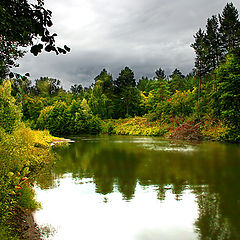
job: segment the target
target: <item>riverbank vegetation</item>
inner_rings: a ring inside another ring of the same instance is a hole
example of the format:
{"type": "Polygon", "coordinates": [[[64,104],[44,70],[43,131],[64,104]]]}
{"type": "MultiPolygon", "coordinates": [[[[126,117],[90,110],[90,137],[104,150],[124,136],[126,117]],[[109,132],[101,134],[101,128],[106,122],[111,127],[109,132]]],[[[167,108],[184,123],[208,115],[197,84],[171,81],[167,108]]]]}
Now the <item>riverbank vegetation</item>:
{"type": "Polygon", "coordinates": [[[35,178],[44,167],[48,164],[52,164],[54,160],[54,154],[52,153],[50,144],[57,140],[46,131],[32,130],[24,124],[21,120],[22,115],[20,105],[11,94],[11,83],[8,81],[4,81],[0,87],[0,157],[1,161],[0,176],[0,239],[24,239],[23,235],[25,228],[30,227],[25,224],[25,217],[30,214],[39,207],[38,203],[34,200],[34,192],[31,186],[35,183],[35,178]]]}

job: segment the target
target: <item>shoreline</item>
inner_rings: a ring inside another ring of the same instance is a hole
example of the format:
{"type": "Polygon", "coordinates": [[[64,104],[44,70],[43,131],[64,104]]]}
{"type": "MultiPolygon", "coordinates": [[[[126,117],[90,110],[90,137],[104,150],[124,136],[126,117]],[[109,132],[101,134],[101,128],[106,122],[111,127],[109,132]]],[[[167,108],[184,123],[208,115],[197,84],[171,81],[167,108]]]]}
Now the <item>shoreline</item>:
{"type": "Polygon", "coordinates": [[[44,237],[41,233],[40,229],[34,217],[34,212],[30,212],[26,213],[23,213],[23,217],[22,227],[23,231],[22,238],[24,240],[43,240],[44,238],[44,237]]]}

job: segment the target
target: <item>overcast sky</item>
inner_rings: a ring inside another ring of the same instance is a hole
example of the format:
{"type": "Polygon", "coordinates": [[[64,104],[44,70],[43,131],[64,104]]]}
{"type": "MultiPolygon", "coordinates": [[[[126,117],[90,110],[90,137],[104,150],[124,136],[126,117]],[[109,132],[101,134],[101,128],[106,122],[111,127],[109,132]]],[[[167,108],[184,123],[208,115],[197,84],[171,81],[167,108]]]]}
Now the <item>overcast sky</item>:
{"type": "MultiPolygon", "coordinates": [[[[85,86],[89,86],[104,67],[116,78],[121,70],[127,65],[134,71],[136,80],[144,76],[153,77],[155,70],[162,67],[168,75],[176,68],[180,69],[184,74],[190,73],[194,65],[194,52],[190,45],[194,40],[193,36],[200,27],[205,28],[207,18],[222,12],[226,3],[231,1],[221,0],[111,0],[45,0],[45,8],[50,9],[53,13],[53,21],[54,25],[50,29],[52,33],[58,33],[57,44],[61,46],[65,44],[71,48],[71,52],[66,55],[57,56],[53,53],[44,53],[36,57],[30,54],[26,54],[24,58],[20,60],[20,67],[17,71],[20,73],[30,72],[32,80],[44,76],[60,79],[64,87],[67,88],[76,83],[85,86]]],[[[240,6],[240,0],[234,0],[232,1],[239,12],[240,6]]]]}

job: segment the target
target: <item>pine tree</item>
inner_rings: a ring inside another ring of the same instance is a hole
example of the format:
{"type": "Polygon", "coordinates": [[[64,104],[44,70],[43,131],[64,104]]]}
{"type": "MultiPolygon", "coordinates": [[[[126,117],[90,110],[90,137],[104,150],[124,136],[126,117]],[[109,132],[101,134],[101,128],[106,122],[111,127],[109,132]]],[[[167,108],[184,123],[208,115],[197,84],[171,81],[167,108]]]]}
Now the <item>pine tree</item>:
{"type": "Polygon", "coordinates": [[[206,43],[206,35],[204,31],[200,28],[194,37],[195,39],[195,41],[191,46],[195,51],[196,56],[195,61],[195,67],[197,71],[197,73],[200,77],[207,73],[209,70],[207,65],[208,49],[206,43]]]}
{"type": "Polygon", "coordinates": [[[134,74],[132,70],[128,67],[125,67],[120,73],[118,78],[116,79],[115,83],[115,87],[118,93],[118,91],[120,91],[124,90],[127,87],[134,87],[136,86],[136,82],[134,78],[134,74]]]}
{"type": "Polygon", "coordinates": [[[157,78],[160,78],[165,79],[166,78],[165,71],[161,68],[160,68],[156,70],[155,73],[157,78]]]}
{"type": "Polygon", "coordinates": [[[185,89],[186,82],[185,77],[181,72],[179,69],[175,69],[171,75],[170,76],[171,80],[169,82],[169,87],[172,94],[173,94],[177,91],[176,90],[180,91],[184,91],[185,89]]]}
{"type": "Polygon", "coordinates": [[[109,74],[106,69],[103,69],[99,75],[94,78],[96,84],[98,80],[102,81],[102,87],[103,93],[107,95],[110,98],[113,93],[113,80],[112,75],[109,74]]]}
{"type": "Polygon", "coordinates": [[[219,31],[221,34],[221,41],[222,51],[226,54],[231,50],[239,47],[240,41],[240,23],[238,17],[238,12],[236,8],[234,7],[233,3],[227,3],[221,15],[219,13],[219,18],[220,26],[219,31]]]}
{"type": "Polygon", "coordinates": [[[212,18],[208,18],[207,22],[206,29],[205,43],[207,47],[207,53],[208,55],[206,59],[207,61],[208,71],[211,71],[217,68],[222,57],[221,44],[220,35],[218,27],[218,21],[217,16],[213,15],[212,18]]]}

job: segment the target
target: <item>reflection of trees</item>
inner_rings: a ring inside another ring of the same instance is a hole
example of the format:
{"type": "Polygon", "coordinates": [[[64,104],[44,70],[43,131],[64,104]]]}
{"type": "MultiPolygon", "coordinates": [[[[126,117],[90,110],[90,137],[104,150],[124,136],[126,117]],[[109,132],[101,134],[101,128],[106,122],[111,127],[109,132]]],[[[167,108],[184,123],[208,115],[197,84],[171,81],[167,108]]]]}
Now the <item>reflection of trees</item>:
{"type": "Polygon", "coordinates": [[[201,239],[217,240],[221,240],[234,239],[229,236],[231,235],[230,226],[228,218],[224,218],[222,215],[220,207],[220,200],[219,195],[215,194],[212,194],[208,192],[208,193],[198,195],[199,215],[198,219],[195,224],[197,228],[197,231],[201,237],[201,239]]]}
{"type": "Polygon", "coordinates": [[[199,217],[195,224],[200,239],[204,240],[227,239],[240,239],[240,223],[239,219],[240,207],[240,188],[237,184],[239,181],[238,171],[240,166],[239,157],[239,151],[236,145],[229,146],[215,143],[202,145],[197,152],[155,151],[147,151],[135,143],[123,142],[127,138],[116,137],[112,137],[110,142],[105,137],[103,140],[81,141],[77,142],[70,147],[70,149],[60,154],[64,157],[56,166],[55,170],[56,174],[62,174],[70,172],[77,178],[93,178],[96,188],[96,192],[103,194],[111,193],[115,187],[122,193],[124,199],[128,200],[134,197],[135,188],[137,183],[143,186],[155,186],[158,199],[164,200],[167,191],[171,191],[175,196],[175,200],[180,200],[186,187],[190,188],[197,197],[199,208],[199,217]],[[113,140],[123,140],[120,144],[113,140]]]}
{"type": "MultiPolygon", "coordinates": [[[[199,209],[199,215],[198,219],[195,224],[200,236],[200,239],[205,240],[205,239],[214,240],[236,240],[240,239],[240,221],[239,217],[240,209],[240,187],[238,183],[239,181],[239,157],[236,151],[231,151],[233,152],[228,152],[225,156],[227,161],[223,165],[223,161],[220,165],[216,164],[214,167],[215,171],[213,169],[209,169],[207,172],[211,173],[211,177],[209,180],[209,185],[202,189],[195,189],[195,193],[197,197],[198,201],[199,209]]],[[[216,162],[220,160],[217,158],[216,162]]]]}

